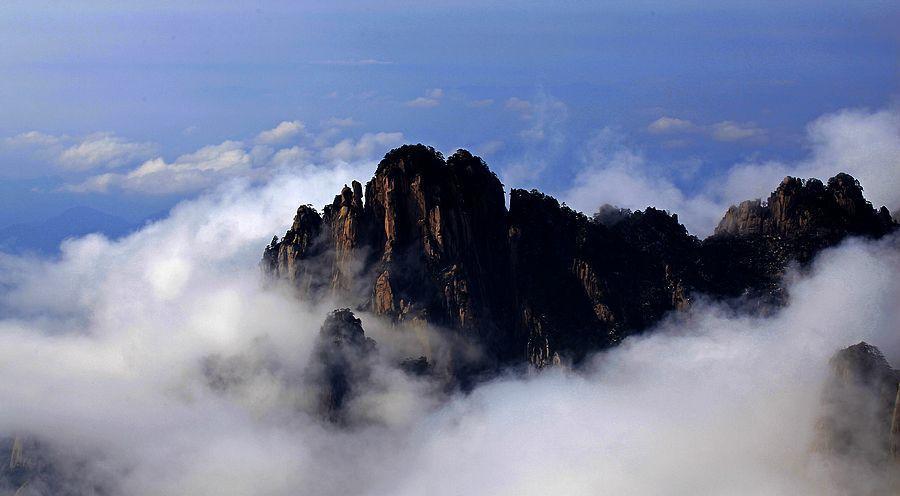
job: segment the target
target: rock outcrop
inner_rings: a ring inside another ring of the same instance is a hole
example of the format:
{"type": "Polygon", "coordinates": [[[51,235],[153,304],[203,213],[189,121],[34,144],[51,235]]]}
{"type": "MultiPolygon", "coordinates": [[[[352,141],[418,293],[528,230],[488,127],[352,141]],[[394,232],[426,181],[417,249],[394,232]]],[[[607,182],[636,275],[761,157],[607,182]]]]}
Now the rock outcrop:
{"type": "Polygon", "coordinates": [[[315,407],[318,414],[330,421],[337,423],[343,422],[345,413],[344,409],[347,403],[359,390],[367,385],[371,372],[370,360],[375,349],[375,342],[366,336],[359,319],[348,309],[339,309],[328,315],[320,330],[307,371],[305,373],[305,380],[310,389],[316,393],[317,401],[315,407]]]}
{"type": "Polygon", "coordinates": [[[796,257],[809,258],[817,248],[831,244],[849,234],[870,235],[880,235],[890,231],[893,221],[885,206],[876,211],[864,198],[860,184],[852,176],[841,172],[829,180],[826,187],[819,179],[802,180],[788,176],[770,196],[765,205],[758,200],[746,201],[737,206],[730,207],[715,231],[716,235],[761,236],[774,236],[789,240],[802,240],[809,244],[795,247],[808,249],[796,253],[796,257]]]}
{"type": "Polygon", "coordinates": [[[747,294],[764,302],[776,303],[784,299],[780,281],[790,262],[807,263],[822,249],[836,244],[849,235],[880,237],[895,229],[896,225],[885,207],[877,210],[864,198],[861,186],[852,176],[841,172],[824,184],[817,179],[803,180],[787,176],[764,204],[759,200],[746,201],[737,206],[730,207],[712,236],[703,242],[699,263],[700,286],[710,294],[730,297],[747,294]]]}
{"type": "Polygon", "coordinates": [[[266,248],[261,264],[270,275],[290,281],[306,297],[335,296],[350,305],[385,317],[400,326],[414,327],[427,324],[443,327],[480,346],[492,364],[527,362],[539,367],[563,361],[577,362],[589,351],[611,346],[659,321],[668,312],[689,307],[692,294],[705,293],[720,297],[742,297],[769,303],[782,301],[781,277],[791,261],[808,262],[816,252],[850,235],[879,237],[897,227],[885,208],[875,211],[863,197],[858,181],[843,173],[824,183],[787,177],[766,203],[749,201],[728,210],[715,234],[702,242],[688,233],[676,216],[654,208],[633,212],[606,207],[592,219],[537,191],[511,190],[508,210],[505,205],[503,185],[482,160],[461,149],[445,160],[440,153],[425,145],[406,145],[388,152],[365,187],[356,181],[342,190],[320,216],[309,204],[300,207],[289,231],[266,248]]]}
{"type": "Polygon", "coordinates": [[[824,414],[818,425],[818,448],[835,455],[848,457],[874,466],[900,463],[897,457],[898,445],[896,418],[900,409],[898,401],[898,385],[900,381],[900,372],[892,368],[878,349],[872,345],[862,342],[835,353],[830,362],[833,375],[823,394],[824,414]]]}
{"type": "Polygon", "coordinates": [[[315,297],[331,291],[358,306],[402,324],[428,323],[457,330],[498,351],[513,338],[511,276],[509,270],[508,228],[503,186],[481,159],[461,150],[446,160],[434,149],[420,145],[401,147],[388,153],[365,188],[365,201],[359,182],[343,190],[319,217],[309,206],[300,206],[293,225],[281,241],[275,240],[266,250],[262,263],[271,274],[291,280],[304,294],[315,297]]]}
{"type": "Polygon", "coordinates": [[[657,321],[667,312],[688,304],[683,288],[685,266],[680,249],[694,249],[697,243],[677,221],[677,217],[655,209],[635,213],[612,227],[596,222],[537,191],[511,190],[509,215],[509,238],[513,279],[511,289],[515,295],[518,336],[524,337],[527,361],[538,366],[548,365],[562,358],[577,361],[587,352],[616,344],[626,336],[645,328],[657,321]],[[668,252],[661,247],[669,244],[678,248],[668,252]]]}

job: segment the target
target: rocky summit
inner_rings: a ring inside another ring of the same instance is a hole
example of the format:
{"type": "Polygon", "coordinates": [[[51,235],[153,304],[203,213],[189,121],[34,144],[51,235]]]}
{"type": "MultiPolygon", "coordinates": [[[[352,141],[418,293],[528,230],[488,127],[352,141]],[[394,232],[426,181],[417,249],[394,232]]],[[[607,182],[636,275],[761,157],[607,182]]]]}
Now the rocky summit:
{"type": "Polygon", "coordinates": [[[792,261],[807,264],[820,250],[836,244],[848,236],[853,235],[878,238],[894,230],[897,225],[884,205],[877,211],[865,200],[860,184],[851,175],[840,173],[828,180],[827,185],[816,179],[803,180],[787,176],[764,204],[759,200],[750,200],[729,208],[712,237],[704,241],[699,264],[699,274],[704,282],[703,289],[715,296],[736,296],[748,291],[765,302],[778,302],[784,298],[780,282],[786,266],[792,261]]]}
{"type": "Polygon", "coordinates": [[[481,347],[488,362],[497,365],[526,362],[539,368],[561,361],[576,363],[589,352],[615,345],[628,335],[645,330],[670,312],[688,308],[696,295],[705,294],[766,307],[784,300],[781,276],[791,262],[807,263],[817,252],[852,235],[879,238],[898,227],[885,207],[877,210],[864,199],[860,183],[845,173],[827,180],[786,178],[765,203],[754,200],[729,208],[714,234],[702,241],[688,233],[676,215],[652,207],[634,212],[606,206],[591,218],[538,191],[511,189],[507,210],[503,185],[483,160],[462,149],[446,159],[430,146],[403,145],[387,153],[366,185],[353,181],[320,213],[310,205],[300,205],[290,229],[266,247],[261,265],[270,276],[289,281],[305,299],[334,297],[352,307],[382,316],[401,327],[429,324],[450,331],[481,347]]]}

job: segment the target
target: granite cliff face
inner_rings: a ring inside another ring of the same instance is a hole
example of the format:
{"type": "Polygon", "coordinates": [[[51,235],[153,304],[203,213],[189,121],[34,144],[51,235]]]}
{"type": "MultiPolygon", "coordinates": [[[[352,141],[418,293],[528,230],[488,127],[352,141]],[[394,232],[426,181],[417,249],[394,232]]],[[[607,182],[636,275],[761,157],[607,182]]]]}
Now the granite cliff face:
{"type": "Polygon", "coordinates": [[[344,188],[331,205],[326,206],[321,217],[309,206],[300,206],[292,226],[281,241],[275,240],[266,250],[262,264],[272,274],[293,281],[304,295],[315,298],[327,293],[339,295],[358,306],[402,324],[429,323],[457,330],[498,350],[513,337],[507,217],[502,184],[480,159],[462,150],[445,161],[439,153],[422,145],[401,147],[390,152],[380,164],[374,178],[365,185],[365,202],[360,182],[344,188]]]}
{"type": "Polygon", "coordinates": [[[354,180],[319,214],[309,205],[300,206],[290,229],[280,241],[277,236],[265,250],[261,265],[270,275],[290,281],[306,299],[333,295],[353,306],[385,317],[402,327],[415,327],[426,323],[448,329],[483,348],[491,364],[528,363],[540,367],[563,361],[578,362],[587,352],[611,346],[659,321],[667,312],[687,308],[696,293],[768,303],[782,301],[781,277],[791,261],[806,263],[819,251],[850,235],[880,237],[897,227],[885,208],[876,211],[864,198],[856,179],[841,173],[825,183],[787,177],[765,204],[756,200],[729,209],[713,236],[702,241],[689,234],[676,216],[650,207],[637,213],[606,207],[592,219],[537,191],[511,190],[508,210],[505,205],[503,185],[482,160],[461,149],[447,159],[425,145],[406,145],[388,152],[365,187],[354,180]]]}
{"type": "Polygon", "coordinates": [[[566,207],[553,198],[536,191],[512,190],[508,215],[512,281],[510,289],[515,295],[516,334],[526,340],[525,357],[531,364],[542,366],[564,359],[578,361],[586,352],[616,344],[627,335],[645,328],[658,320],[667,312],[689,304],[684,289],[684,265],[675,248],[670,254],[659,249],[661,243],[691,249],[699,243],[677,222],[677,217],[654,209],[634,214],[611,228],[566,207]]]}

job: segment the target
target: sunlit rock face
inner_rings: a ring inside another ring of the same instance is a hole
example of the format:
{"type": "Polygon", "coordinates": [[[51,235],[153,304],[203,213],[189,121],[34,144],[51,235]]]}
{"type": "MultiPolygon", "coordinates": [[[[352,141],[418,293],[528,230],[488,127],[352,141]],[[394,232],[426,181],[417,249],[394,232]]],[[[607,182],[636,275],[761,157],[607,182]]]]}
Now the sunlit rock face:
{"type": "Polygon", "coordinates": [[[823,393],[823,415],[818,426],[817,448],[835,455],[850,457],[856,461],[875,466],[886,465],[894,466],[898,461],[898,417],[900,413],[900,405],[897,400],[900,372],[892,368],[878,349],[862,341],[836,353],[830,361],[832,376],[823,393]]]}
{"type": "Polygon", "coordinates": [[[864,198],[858,182],[842,173],[827,182],[786,178],[765,204],[757,200],[729,208],[714,235],[702,241],[688,233],[676,215],[650,207],[637,213],[605,206],[592,219],[537,191],[511,190],[508,210],[505,205],[503,185],[482,160],[461,149],[447,159],[431,147],[406,144],[386,154],[366,187],[355,181],[343,189],[320,215],[308,204],[300,207],[289,231],[266,248],[262,264],[267,273],[292,283],[303,298],[335,297],[352,307],[381,315],[401,327],[429,324],[449,329],[483,349],[488,362],[495,365],[526,362],[538,367],[564,362],[577,362],[592,351],[615,345],[629,335],[650,327],[669,312],[686,309],[696,294],[748,300],[763,308],[783,301],[782,276],[792,260],[805,264],[819,251],[851,235],[879,237],[897,227],[885,208],[876,211],[864,198]]]}
{"type": "Polygon", "coordinates": [[[398,148],[388,154],[379,166],[375,176],[366,186],[366,204],[372,217],[371,243],[373,254],[372,269],[377,282],[372,295],[372,310],[400,322],[419,319],[467,332],[484,331],[486,339],[507,316],[510,300],[506,289],[509,284],[503,185],[481,160],[465,152],[458,152],[445,161],[431,149],[419,146],[398,148]]]}
{"type": "Polygon", "coordinates": [[[327,279],[323,277],[323,272],[326,268],[319,258],[325,250],[324,245],[319,241],[322,234],[322,218],[311,205],[301,205],[298,209],[291,227],[279,242],[276,236],[264,252],[265,269],[273,271],[280,277],[292,282],[302,295],[309,296],[321,292],[327,279]]]}

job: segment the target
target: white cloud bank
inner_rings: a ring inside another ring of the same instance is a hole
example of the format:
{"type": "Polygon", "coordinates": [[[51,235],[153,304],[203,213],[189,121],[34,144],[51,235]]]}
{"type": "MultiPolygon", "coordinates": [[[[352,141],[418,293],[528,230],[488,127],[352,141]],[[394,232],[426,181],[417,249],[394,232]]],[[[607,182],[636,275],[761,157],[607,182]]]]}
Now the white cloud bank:
{"type": "Polygon", "coordinates": [[[111,169],[135,163],[152,156],[156,151],[156,145],[148,142],[133,142],[109,132],[95,133],[79,139],[64,135],[56,136],[36,131],[29,131],[5,139],[4,143],[9,147],[34,149],[42,158],[46,158],[65,170],[72,171],[85,171],[95,169],[111,169]]]}
{"type": "MultiPolygon", "coordinates": [[[[371,175],[372,165],[311,167],[257,186],[235,179],[206,196],[177,206],[169,217],[115,242],[96,235],[65,243],[58,262],[0,256],[0,398],[0,433],[31,432],[91,461],[84,474],[100,473],[124,494],[264,495],[471,495],[722,494],[842,494],[866,484],[885,494],[885,479],[842,461],[822,458],[810,451],[828,357],[838,348],[863,340],[879,345],[896,366],[900,361],[900,344],[896,324],[900,319],[900,259],[896,239],[878,244],[852,242],[823,254],[810,275],[793,279],[791,305],[772,318],[741,317],[715,306],[698,306],[693,313],[595,358],[584,375],[558,370],[525,376],[502,378],[476,388],[471,394],[436,403],[425,385],[386,367],[378,372],[385,387],[356,405],[383,422],[346,431],[329,429],[302,413],[303,391],[288,379],[307,363],[311,343],[326,309],[310,307],[277,288],[264,288],[256,265],[263,247],[275,232],[283,232],[299,203],[326,204],[348,180],[371,175]],[[206,356],[257,352],[278,363],[279,368],[244,373],[245,385],[229,394],[217,394],[204,384],[200,363],[206,356]]],[[[364,323],[386,353],[396,331],[382,331],[369,316],[364,323]]],[[[624,165],[634,158],[612,157],[624,165]]]]}
{"type": "Polygon", "coordinates": [[[127,173],[107,173],[91,177],[82,183],[73,186],[68,189],[77,192],[104,192],[113,187],[128,190],[138,191],[149,194],[162,194],[195,191],[219,182],[225,177],[249,173],[252,163],[251,157],[240,142],[227,141],[217,145],[206,146],[195,152],[178,157],[173,163],[167,163],[163,158],[156,158],[145,162],[135,169],[127,173]]]}
{"type": "Polygon", "coordinates": [[[128,164],[151,155],[155,152],[155,145],[148,143],[133,143],[109,133],[99,133],[88,137],[76,145],[66,149],[60,154],[59,161],[63,167],[78,170],[84,170],[99,167],[113,168],[128,164]]]}
{"type": "MultiPolygon", "coordinates": [[[[807,158],[791,162],[774,161],[738,163],[723,174],[711,177],[699,185],[697,191],[686,193],[672,180],[680,174],[677,166],[651,163],[640,151],[629,148],[610,130],[601,130],[585,148],[584,159],[586,166],[572,182],[575,186],[561,195],[571,206],[588,213],[594,212],[600,205],[607,203],[633,209],[643,209],[651,205],[679,214],[679,219],[692,233],[702,236],[710,234],[728,206],[747,199],[766,198],[785,176],[816,177],[824,180],[840,172],[848,172],[861,182],[866,196],[876,207],[886,205],[892,212],[900,208],[900,108],[892,107],[880,110],[850,109],[822,116],[807,126],[805,143],[808,150],[807,158]]],[[[752,129],[734,128],[729,124],[721,128],[722,133],[736,138],[743,134],[753,135],[752,129]]],[[[655,121],[659,128],[684,127],[683,122],[655,121]]]]}

